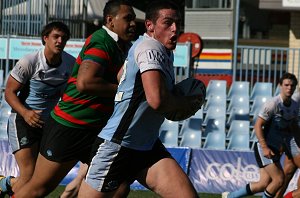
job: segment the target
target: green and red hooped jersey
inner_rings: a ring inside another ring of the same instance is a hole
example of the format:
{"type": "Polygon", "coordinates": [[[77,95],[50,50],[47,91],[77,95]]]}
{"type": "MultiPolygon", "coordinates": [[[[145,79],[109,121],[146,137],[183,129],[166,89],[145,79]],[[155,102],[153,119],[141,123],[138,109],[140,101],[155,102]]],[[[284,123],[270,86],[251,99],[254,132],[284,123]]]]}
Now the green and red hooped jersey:
{"type": "Polygon", "coordinates": [[[124,53],[119,48],[116,42],[102,27],[87,38],[83,47],[76,60],[72,74],[69,79],[67,86],[61,99],[50,114],[58,122],[68,127],[81,128],[102,128],[106,123],[113,111],[114,103],[114,98],[108,97],[93,96],[79,92],[76,87],[77,77],[78,71],[82,61],[87,60],[91,60],[100,64],[104,69],[103,77],[107,82],[118,84],[117,77],[117,73],[122,66],[126,57],[124,53]]]}

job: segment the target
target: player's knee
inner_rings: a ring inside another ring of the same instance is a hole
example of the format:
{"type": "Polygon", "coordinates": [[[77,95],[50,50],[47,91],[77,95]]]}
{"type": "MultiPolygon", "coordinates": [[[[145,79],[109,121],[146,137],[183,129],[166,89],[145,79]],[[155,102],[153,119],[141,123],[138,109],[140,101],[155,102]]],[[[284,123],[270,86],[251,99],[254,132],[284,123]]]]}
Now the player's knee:
{"type": "Polygon", "coordinates": [[[26,174],[27,175],[23,175],[20,174],[19,178],[18,176],[18,182],[23,183],[27,183],[32,177],[32,175],[26,174]]]}
{"type": "Polygon", "coordinates": [[[127,197],[130,192],[130,186],[126,185],[121,185],[117,190],[114,196],[116,198],[123,198],[127,197]]]}
{"type": "Polygon", "coordinates": [[[272,181],[272,182],[278,189],[282,187],[284,183],[284,175],[279,175],[275,177],[274,177],[272,181]]]}
{"type": "Polygon", "coordinates": [[[287,165],[284,167],[284,171],[285,175],[293,175],[296,170],[296,167],[293,165],[289,165],[291,164],[287,165]]]}
{"type": "Polygon", "coordinates": [[[30,189],[30,193],[34,195],[31,197],[44,197],[51,193],[56,187],[55,185],[50,184],[46,185],[44,184],[40,184],[34,183],[36,184],[30,183],[30,186],[29,184],[28,189],[30,189]]]}

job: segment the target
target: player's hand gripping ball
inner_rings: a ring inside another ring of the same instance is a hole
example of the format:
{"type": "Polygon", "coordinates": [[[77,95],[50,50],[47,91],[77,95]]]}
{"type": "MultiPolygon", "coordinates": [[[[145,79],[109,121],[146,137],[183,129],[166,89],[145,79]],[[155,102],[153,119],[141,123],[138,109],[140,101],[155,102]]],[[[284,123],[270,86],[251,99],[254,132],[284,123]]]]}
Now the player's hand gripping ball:
{"type": "Polygon", "coordinates": [[[206,94],[206,88],[203,82],[194,78],[188,78],[178,83],[174,86],[173,92],[175,95],[188,96],[189,104],[188,108],[186,108],[182,111],[178,112],[169,112],[165,114],[165,118],[169,120],[176,121],[183,120],[188,118],[195,114],[201,107],[203,104],[205,100],[206,94]]]}

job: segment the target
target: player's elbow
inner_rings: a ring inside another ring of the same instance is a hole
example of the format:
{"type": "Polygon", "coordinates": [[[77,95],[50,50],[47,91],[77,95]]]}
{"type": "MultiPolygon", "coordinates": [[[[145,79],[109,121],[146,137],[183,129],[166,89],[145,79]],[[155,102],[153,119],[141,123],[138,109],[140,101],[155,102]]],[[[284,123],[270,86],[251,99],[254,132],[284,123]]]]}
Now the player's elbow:
{"type": "Polygon", "coordinates": [[[86,83],[85,84],[82,80],[78,80],[76,84],[76,87],[79,92],[83,93],[87,92],[87,88],[88,90],[86,83]]]}
{"type": "Polygon", "coordinates": [[[150,107],[156,111],[160,111],[162,109],[163,105],[163,100],[161,98],[155,97],[157,98],[151,97],[153,98],[147,98],[147,101],[150,107]]]}

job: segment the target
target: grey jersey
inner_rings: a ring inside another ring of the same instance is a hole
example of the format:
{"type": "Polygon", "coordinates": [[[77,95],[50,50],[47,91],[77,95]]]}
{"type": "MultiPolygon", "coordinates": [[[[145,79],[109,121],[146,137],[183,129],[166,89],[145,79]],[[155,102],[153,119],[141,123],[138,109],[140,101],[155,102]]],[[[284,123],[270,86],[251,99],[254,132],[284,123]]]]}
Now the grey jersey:
{"type": "Polygon", "coordinates": [[[290,106],[285,106],[280,95],[277,95],[270,100],[265,103],[261,111],[259,112],[258,116],[265,120],[267,122],[264,128],[264,134],[268,145],[270,145],[278,149],[281,149],[284,141],[293,137],[291,131],[288,129],[292,122],[297,121],[298,117],[299,107],[299,103],[294,100],[293,99],[290,106]]]}
{"type": "Polygon", "coordinates": [[[67,53],[62,51],[62,60],[61,64],[57,67],[51,67],[46,63],[46,59],[44,53],[44,48],[38,51],[27,55],[18,61],[15,66],[12,70],[10,75],[17,81],[25,86],[18,95],[20,99],[27,108],[38,110],[42,110],[41,115],[44,119],[48,117],[50,112],[54,107],[58,101],[60,97],[68,79],[71,73],[73,66],[75,62],[75,58],[67,53]]]}
{"type": "Polygon", "coordinates": [[[143,86],[141,79],[141,73],[151,70],[159,70],[165,78],[165,81],[169,90],[173,89],[174,83],[173,58],[173,53],[166,50],[166,49],[161,43],[145,34],[138,39],[130,49],[124,65],[124,69],[117,92],[115,99],[115,105],[113,114],[99,135],[102,138],[116,143],[126,147],[138,150],[150,150],[157,139],[159,134],[159,130],[160,126],[164,120],[164,117],[153,110],[146,101],[143,86]]]}

